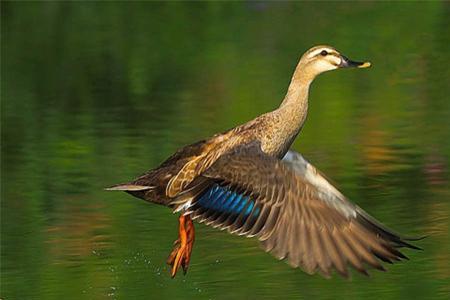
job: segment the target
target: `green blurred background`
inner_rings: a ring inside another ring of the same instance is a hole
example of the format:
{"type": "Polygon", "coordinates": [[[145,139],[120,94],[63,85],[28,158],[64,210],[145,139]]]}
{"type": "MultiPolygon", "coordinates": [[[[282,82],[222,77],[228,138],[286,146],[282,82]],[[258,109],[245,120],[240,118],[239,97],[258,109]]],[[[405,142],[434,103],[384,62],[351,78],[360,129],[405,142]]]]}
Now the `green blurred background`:
{"type": "Polygon", "coordinates": [[[450,51],[450,6],[448,2],[359,3],[347,2],[144,3],[98,2],[1,2],[1,299],[245,299],[447,299],[450,292],[450,185],[449,181],[450,139],[449,59],[450,51]],[[354,60],[371,60],[372,69],[330,72],[318,78],[312,87],[308,122],[293,147],[334,180],[342,191],[370,213],[397,231],[411,235],[430,235],[417,244],[425,249],[421,252],[405,251],[412,260],[391,266],[388,273],[372,272],[371,279],[355,274],[350,282],[337,277],[328,280],[293,269],[260,250],[255,240],[237,237],[199,225],[189,274],[171,280],[165,261],[177,233],[177,217],[166,208],[147,204],[123,193],[104,192],[103,187],[128,180],[157,165],[179,147],[244,122],[277,106],[283,97],[295,66],[302,53],[314,44],[330,43],[354,60]]]}

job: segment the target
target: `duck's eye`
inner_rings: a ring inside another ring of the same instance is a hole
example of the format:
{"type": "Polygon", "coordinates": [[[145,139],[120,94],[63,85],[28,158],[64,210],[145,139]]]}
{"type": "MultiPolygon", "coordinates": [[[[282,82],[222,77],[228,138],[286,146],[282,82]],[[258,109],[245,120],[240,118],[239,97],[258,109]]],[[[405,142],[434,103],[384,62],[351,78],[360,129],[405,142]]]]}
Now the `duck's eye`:
{"type": "Polygon", "coordinates": [[[319,53],[323,56],[329,55],[327,54],[329,53],[325,50],[323,50],[319,53]]]}

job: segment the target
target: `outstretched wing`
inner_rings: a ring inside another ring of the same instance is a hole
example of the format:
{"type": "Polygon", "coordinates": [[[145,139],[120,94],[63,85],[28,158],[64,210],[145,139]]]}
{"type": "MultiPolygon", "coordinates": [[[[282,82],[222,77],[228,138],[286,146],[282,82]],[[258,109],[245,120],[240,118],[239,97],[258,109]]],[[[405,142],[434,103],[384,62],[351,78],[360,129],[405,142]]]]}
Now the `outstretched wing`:
{"type": "Polygon", "coordinates": [[[299,153],[289,152],[282,161],[264,154],[256,144],[250,147],[243,147],[221,158],[202,175],[214,183],[193,199],[188,210],[194,219],[212,226],[228,230],[232,233],[248,236],[256,236],[261,242],[263,248],[280,259],[286,259],[292,267],[300,267],[309,274],[318,271],[327,278],[333,268],[347,278],[349,265],[366,275],[367,264],[379,270],[385,270],[379,261],[391,262],[407,258],[395,248],[402,247],[417,248],[372,218],[360,208],[350,202],[336,189],[310,164],[299,153]]]}

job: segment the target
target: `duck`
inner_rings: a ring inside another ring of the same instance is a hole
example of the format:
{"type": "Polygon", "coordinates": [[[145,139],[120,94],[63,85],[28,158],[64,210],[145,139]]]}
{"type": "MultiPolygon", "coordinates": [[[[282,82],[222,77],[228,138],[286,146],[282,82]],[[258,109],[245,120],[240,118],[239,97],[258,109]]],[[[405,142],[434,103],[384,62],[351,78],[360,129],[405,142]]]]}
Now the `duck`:
{"type": "Polygon", "coordinates": [[[421,249],[410,242],[421,238],[404,237],[385,226],[349,200],[317,169],[300,154],[290,148],[303,126],[307,117],[310,85],[318,75],[328,71],[347,68],[366,68],[370,66],[370,62],[359,62],[351,60],[329,45],[319,45],[307,50],[301,57],[296,67],[284,98],[277,109],[263,114],[243,124],[181,148],[157,167],[130,181],[108,187],[109,191],[123,191],[148,202],[166,206],[179,215],[178,236],[167,259],[172,279],[181,267],[185,275],[190,263],[195,237],[194,221],[240,236],[253,237],[258,240],[263,250],[270,253],[278,259],[287,261],[290,266],[301,269],[308,274],[318,273],[328,279],[335,272],[347,278],[351,268],[367,276],[369,268],[385,271],[384,262],[391,263],[408,259],[398,248],[421,249]]]}

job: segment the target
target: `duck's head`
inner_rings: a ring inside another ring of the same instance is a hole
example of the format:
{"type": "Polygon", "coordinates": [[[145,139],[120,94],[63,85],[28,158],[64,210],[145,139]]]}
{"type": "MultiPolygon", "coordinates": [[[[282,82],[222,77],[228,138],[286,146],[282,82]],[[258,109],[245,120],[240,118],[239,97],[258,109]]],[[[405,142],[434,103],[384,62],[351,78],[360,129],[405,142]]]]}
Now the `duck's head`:
{"type": "Polygon", "coordinates": [[[334,48],[330,46],[324,45],[319,45],[321,46],[316,46],[308,50],[302,57],[299,64],[303,65],[304,70],[314,77],[324,72],[341,68],[365,68],[370,67],[371,64],[368,62],[359,62],[353,61],[349,59],[334,48]]]}

